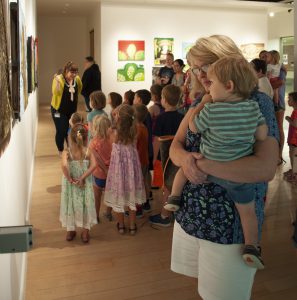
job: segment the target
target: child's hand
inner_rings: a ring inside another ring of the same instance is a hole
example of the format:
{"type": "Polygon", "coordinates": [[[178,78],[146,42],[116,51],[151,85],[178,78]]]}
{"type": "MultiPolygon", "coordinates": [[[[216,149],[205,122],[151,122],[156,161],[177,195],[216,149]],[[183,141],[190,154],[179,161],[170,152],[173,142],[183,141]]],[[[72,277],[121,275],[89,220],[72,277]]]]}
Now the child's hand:
{"type": "Polygon", "coordinates": [[[85,186],[85,180],[83,179],[79,179],[81,178],[77,179],[76,185],[81,188],[84,188],[85,186]]]}

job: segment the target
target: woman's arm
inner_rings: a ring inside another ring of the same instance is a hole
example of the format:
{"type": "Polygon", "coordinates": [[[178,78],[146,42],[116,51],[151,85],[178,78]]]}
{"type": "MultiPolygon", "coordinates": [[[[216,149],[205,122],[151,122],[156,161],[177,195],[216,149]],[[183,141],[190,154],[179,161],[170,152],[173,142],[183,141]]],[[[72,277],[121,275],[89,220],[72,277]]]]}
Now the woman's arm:
{"type": "Polygon", "coordinates": [[[193,108],[191,108],[187,113],[183,119],[173,140],[171,145],[169,154],[171,159],[175,165],[182,167],[183,171],[185,175],[192,183],[197,184],[204,182],[206,178],[206,174],[199,169],[196,164],[196,159],[202,158],[202,155],[198,153],[193,152],[189,152],[185,150],[185,142],[186,132],[188,127],[190,115],[191,115],[193,108]]]}
{"type": "Polygon", "coordinates": [[[273,179],[276,171],[279,152],[279,148],[277,140],[272,137],[268,137],[263,141],[257,141],[254,146],[254,154],[234,161],[226,162],[222,162],[214,161],[203,158],[196,161],[197,165],[203,172],[227,180],[238,182],[252,183],[261,182],[267,182],[273,179]]]}

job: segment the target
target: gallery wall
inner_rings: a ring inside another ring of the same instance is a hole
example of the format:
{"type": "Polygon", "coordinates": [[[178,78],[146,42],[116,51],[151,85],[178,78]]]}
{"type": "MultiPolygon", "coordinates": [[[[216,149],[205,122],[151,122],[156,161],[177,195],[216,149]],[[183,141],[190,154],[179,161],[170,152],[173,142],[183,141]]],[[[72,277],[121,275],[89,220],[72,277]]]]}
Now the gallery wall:
{"type": "MultiPolygon", "coordinates": [[[[24,225],[27,220],[31,196],[31,189],[34,164],[34,157],[38,116],[37,107],[38,109],[38,89],[29,94],[28,104],[24,112],[21,116],[21,121],[17,121],[12,128],[12,133],[10,141],[4,153],[0,158],[0,198],[1,202],[0,217],[0,226],[7,226],[24,225]]],[[[21,299],[24,289],[26,266],[26,253],[20,253],[16,254],[0,254],[0,300],[15,299],[21,299]]],[[[36,31],[36,0],[19,0],[19,2],[25,17],[26,30],[27,36],[37,36],[36,31]]],[[[9,0],[5,1],[9,6],[9,0]]]]}
{"type": "MultiPolygon", "coordinates": [[[[101,4],[97,3],[92,13],[87,19],[88,33],[92,30],[94,30],[94,57],[97,64],[101,67],[101,4]]],[[[89,56],[89,40],[88,38],[88,44],[87,53],[89,56]]]]}
{"type": "Polygon", "coordinates": [[[224,34],[230,36],[238,45],[250,43],[263,43],[267,44],[267,15],[266,10],[262,10],[211,8],[209,9],[204,7],[198,8],[153,7],[130,5],[103,4],[101,8],[101,38],[102,40],[101,51],[102,86],[105,93],[115,91],[122,94],[129,89],[135,90],[143,88],[149,89],[152,81],[152,70],[154,60],[153,53],[153,40],[155,37],[164,38],[174,38],[174,52],[175,58],[181,58],[182,53],[182,42],[193,42],[201,36],[206,36],[214,34],[224,34]],[[145,40],[145,62],[136,62],[143,64],[145,69],[145,81],[141,82],[117,82],[117,69],[124,64],[118,61],[118,40],[145,40]]]}
{"type": "Polygon", "coordinates": [[[39,60],[40,64],[39,73],[40,80],[39,91],[39,100],[41,104],[48,104],[50,107],[51,95],[51,86],[53,77],[56,72],[65,65],[68,61],[72,61],[78,64],[80,76],[83,73],[84,59],[88,54],[89,50],[89,41],[87,21],[87,17],[81,17],[59,16],[53,17],[40,15],[37,22],[39,41],[39,60]]]}

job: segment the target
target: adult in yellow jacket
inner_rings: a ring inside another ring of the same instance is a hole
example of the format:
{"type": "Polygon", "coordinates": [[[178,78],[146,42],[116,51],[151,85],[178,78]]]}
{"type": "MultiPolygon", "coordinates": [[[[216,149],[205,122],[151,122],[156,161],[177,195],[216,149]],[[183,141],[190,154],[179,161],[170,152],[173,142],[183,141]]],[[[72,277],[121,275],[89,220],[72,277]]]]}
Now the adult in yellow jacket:
{"type": "Polygon", "coordinates": [[[69,120],[72,114],[77,111],[78,96],[81,92],[82,88],[82,83],[80,78],[78,75],[78,69],[77,65],[72,62],[68,62],[64,67],[62,74],[56,75],[54,77],[52,85],[52,91],[51,112],[53,120],[55,124],[56,130],[56,134],[55,139],[58,150],[61,154],[64,148],[64,141],[65,139],[67,144],[67,136],[69,125],[69,120]]]}

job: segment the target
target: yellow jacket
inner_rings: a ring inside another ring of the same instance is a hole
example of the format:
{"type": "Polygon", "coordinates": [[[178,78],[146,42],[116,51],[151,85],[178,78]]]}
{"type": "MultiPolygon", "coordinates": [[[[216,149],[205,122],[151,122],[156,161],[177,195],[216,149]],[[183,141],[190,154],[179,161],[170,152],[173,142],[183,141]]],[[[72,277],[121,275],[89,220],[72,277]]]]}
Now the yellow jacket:
{"type": "MultiPolygon", "coordinates": [[[[64,75],[58,75],[54,77],[52,84],[52,98],[51,105],[54,109],[58,110],[60,106],[63,93],[64,90],[65,80],[63,76],[64,75]]],[[[82,89],[82,82],[79,76],[76,76],[74,80],[75,80],[78,87],[78,94],[80,94],[82,89]]]]}

